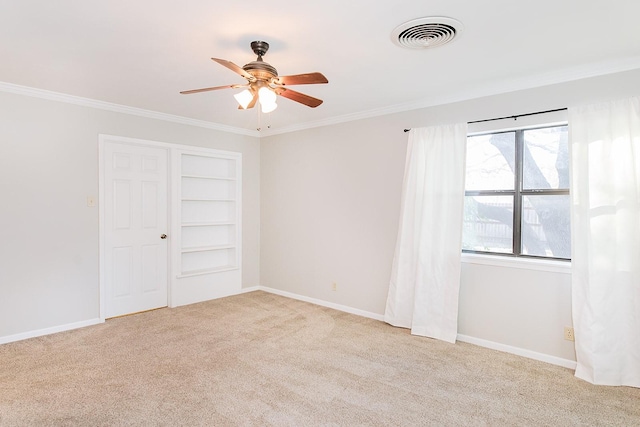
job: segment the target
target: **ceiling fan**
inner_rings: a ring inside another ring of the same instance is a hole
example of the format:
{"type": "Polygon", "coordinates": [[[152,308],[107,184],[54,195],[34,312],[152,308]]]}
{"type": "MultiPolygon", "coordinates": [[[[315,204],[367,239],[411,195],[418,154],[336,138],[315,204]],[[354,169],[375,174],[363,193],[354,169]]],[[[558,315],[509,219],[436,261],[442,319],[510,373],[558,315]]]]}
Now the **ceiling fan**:
{"type": "Polygon", "coordinates": [[[290,89],[285,86],[309,84],[323,84],[328,82],[325,76],[318,72],[285,76],[278,76],[276,68],[264,61],[263,57],[269,49],[269,43],[262,41],[253,41],[250,46],[257,56],[257,60],[248,63],[242,67],[224,59],[210,58],[214,61],[247,79],[247,84],[237,84],[182,91],[181,94],[190,94],[229,88],[246,88],[234,96],[239,104],[239,109],[249,109],[254,107],[259,100],[263,113],[269,113],[277,108],[276,99],[278,95],[308,106],[314,108],[322,104],[322,100],[310,96],[290,89]]]}

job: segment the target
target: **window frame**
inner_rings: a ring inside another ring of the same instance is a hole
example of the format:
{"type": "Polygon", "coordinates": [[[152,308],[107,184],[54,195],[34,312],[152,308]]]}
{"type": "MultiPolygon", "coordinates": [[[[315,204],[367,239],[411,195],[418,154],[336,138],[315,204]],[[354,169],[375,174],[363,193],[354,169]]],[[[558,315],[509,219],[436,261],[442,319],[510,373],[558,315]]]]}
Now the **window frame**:
{"type": "Polygon", "coordinates": [[[514,185],[512,190],[465,190],[464,197],[473,196],[513,196],[512,253],[484,251],[468,249],[462,249],[463,254],[471,254],[506,257],[518,259],[526,258],[549,261],[571,262],[571,258],[565,258],[550,256],[522,254],[522,212],[523,198],[532,195],[539,196],[544,195],[553,196],[570,195],[570,188],[564,189],[524,189],[523,175],[524,163],[524,135],[526,131],[559,127],[566,127],[568,132],[568,122],[541,124],[533,126],[526,126],[492,131],[488,130],[478,132],[468,133],[467,138],[472,137],[505,133],[515,133],[514,185]]]}

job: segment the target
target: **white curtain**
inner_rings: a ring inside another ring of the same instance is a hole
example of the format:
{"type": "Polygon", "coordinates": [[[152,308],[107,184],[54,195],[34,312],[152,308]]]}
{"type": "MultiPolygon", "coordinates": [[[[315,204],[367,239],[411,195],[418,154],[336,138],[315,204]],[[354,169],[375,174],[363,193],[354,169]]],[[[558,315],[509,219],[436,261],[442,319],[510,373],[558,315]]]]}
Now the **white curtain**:
{"type": "Polygon", "coordinates": [[[412,334],[430,337],[454,343],[457,335],[458,300],[461,262],[461,252],[467,123],[414,129],[410,130],[403,189],[400,224],[384,320],[392,325],[411,329],[412,334]]]}
{"type": "Polygon", "coordinates": [[[594,384],[640,386],[640,97],[569,109],[569,120],[571,147],[572,249],[572,295],[577,361],[576,376],[594,384]]]}

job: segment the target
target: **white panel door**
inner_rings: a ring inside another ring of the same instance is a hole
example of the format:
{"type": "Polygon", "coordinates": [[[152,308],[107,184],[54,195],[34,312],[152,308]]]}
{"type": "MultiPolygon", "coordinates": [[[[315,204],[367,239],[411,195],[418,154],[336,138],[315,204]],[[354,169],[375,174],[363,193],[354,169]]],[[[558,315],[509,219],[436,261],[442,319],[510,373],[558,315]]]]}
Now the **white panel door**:
{"type": "Polygon", "coordinates": [[[168,243],[166,235],[168,231],[168,177],[167,164],[168,154],[166,149],[110,142],[104,144],[104,237],[105,317],[108,318],[167,306],[168,254],[168,243]]]}

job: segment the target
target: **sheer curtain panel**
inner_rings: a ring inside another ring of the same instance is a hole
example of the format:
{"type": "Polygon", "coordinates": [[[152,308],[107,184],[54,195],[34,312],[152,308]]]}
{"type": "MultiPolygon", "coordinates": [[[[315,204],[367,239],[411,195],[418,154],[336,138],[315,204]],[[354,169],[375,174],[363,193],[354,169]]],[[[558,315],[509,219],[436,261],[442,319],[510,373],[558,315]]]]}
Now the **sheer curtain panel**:
{"type": "Polygon", "coordinates": [[[569,122],[571,149],[572,248],[572,295],[577,363],[576,376],[594,384],[640,386],[640,97],[569,109],[569,122]]]}
{"type": "Polygon", "coordinates": [[[461,262],[461,245],[463,210],[467,123],[414,129],[410,130],[403,188],[400,223],[384,320],[392,325],[411,329],[412,334],[430,337],[454,343],[457,335],[458,299],[461,262]]]}

